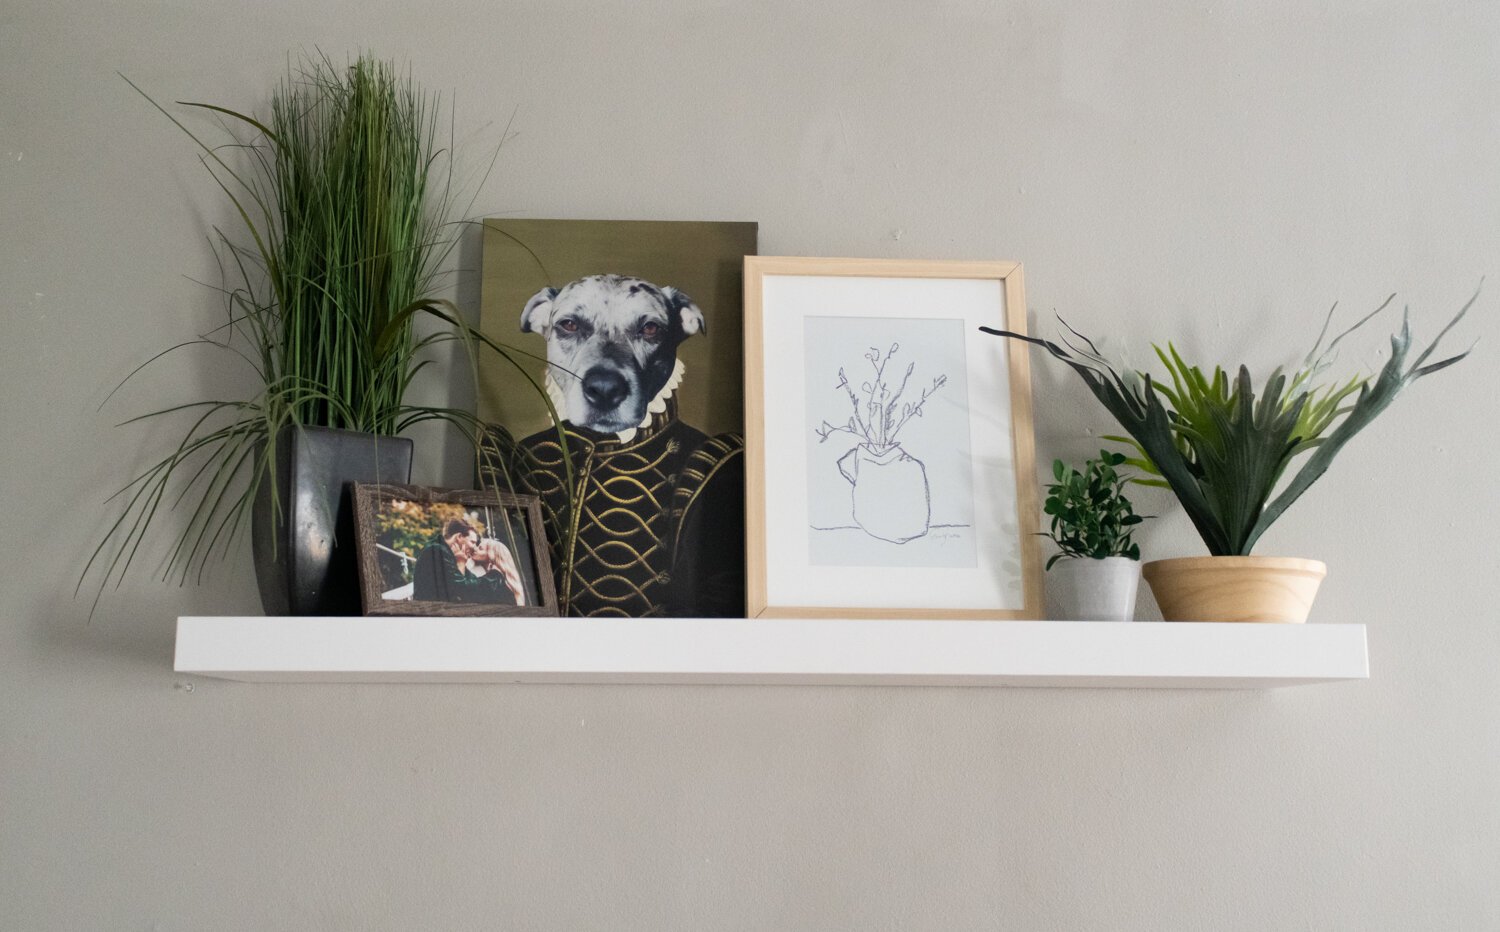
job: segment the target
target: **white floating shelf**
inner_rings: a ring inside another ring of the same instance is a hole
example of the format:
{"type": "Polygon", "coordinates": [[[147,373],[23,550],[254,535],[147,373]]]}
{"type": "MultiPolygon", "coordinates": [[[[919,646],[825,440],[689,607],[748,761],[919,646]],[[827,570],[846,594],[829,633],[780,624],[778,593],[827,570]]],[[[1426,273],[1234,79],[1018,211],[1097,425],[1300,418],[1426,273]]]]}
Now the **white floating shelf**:
{"type": "Polygon", "coordinates": [[[183,617],[178,619],[175,666],[178,672],[245,681],[278,682],[931,685],[1213,688],[1259,688],[1369,678],[1364,625],[956,621],[892,620],[596,619],[183,617]]]}

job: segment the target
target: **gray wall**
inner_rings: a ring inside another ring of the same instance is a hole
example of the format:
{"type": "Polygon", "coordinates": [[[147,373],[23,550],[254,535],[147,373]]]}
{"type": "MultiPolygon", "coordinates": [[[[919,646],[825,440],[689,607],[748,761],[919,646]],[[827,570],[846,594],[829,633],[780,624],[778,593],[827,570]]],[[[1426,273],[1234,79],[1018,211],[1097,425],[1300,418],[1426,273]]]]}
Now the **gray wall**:
{"type": "MultiPolygon", "coordinates": [[[[1487,2],[1046,3],[396,3],[192,2],[124,4],[8,0],[0,17],[0,266],[6,325],[0,347],[4,551],[0,563],[0,928],[21,930],[144,929],[1500,929],[1500,701],[1495,470],[1499,291],[1492,286],[1462,341],[1482,336],[1477,359],[1418,386],[1367,434],[1264,543],[1264,552],[1323,557],[1332,567],[1316,620],[1368,624],[1374,674],[1368,683],[1256,692],[929,689],[277,686],[184,681],[169,670],[174,616],[257,612],[247,556],[238,555],[198,587],[161,586],[144,572],[108,594],[92,623],[72,591],[79,563],[107,521],[103,500],[172,433],[112,425],[149,407],[243,388],[242,376],[189,359],[154,371],[97,411],[108,390],[142,359],[215,320],[205,228],[231,219],[181,137],[114,75],[120,70],[159,97],[260,107],[290,48],[370,49],[408,59],[428,86],[452,91],[472,167],[509,121],[513,131],[475,213],[566,217],[759,220],[765,254],[1023,259],[1034,320],[1058,312],[1144,362],[1148,341],[1172,339],[1206,360],[1294,361],[1335,299],[1352,315],[1398,290],[1429,335],[1500,258],[1500,6],[1487,2]]],[[[1040,363],[1036,387],[1042,457],[1086,455],[1108,422],[1072,382],[1040,363]]],[[[1170,502],[1148,498],[1153,555],[1192,554],[1198,545],[1170,502]]],[[[418,478],[453,481],[463,474],[455,459],[427,453],[418,478]]],[[[1374,331],[1344,364],[1373,364],[1381,341],[1374,331]]],[[[455,291],[473,307],[476,274],[462,273],[455,291]]]]}

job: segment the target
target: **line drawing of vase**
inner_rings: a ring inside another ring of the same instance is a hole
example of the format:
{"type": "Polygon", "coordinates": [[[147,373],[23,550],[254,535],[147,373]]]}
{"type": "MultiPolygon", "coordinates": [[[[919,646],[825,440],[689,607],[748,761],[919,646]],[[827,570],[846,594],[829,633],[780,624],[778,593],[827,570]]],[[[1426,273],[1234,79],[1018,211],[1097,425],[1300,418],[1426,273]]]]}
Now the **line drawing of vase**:
{"type": "Polygon", "coordinates": [[[857,526],[872,537],[899,545],[926,536],[931,526],[931,491],[924,462],[910,455],[896,438],[901,429],[913,418],[922,418],[926,402],[947,383],[947,375],[937,375],[915,400],[903,401],[917,364],[909,363],[900,379],[886,376],[887,367],[900,348],[897,342],[884,351],[872,346],[864,356],[872,368],[872,376],[856,389],[843,368],[839,368],[836,389],[846,394],[852,413],[842,425],[824,421],[814,430],[821,444],[837,434],[848,434],[859,442],[836,460],[838,470],[851,487],[852,518],[857,526]]]}
{"type": "Polygon", "coordinates": [[[898,442],[879,453],[866,443],[854,447],[837,461],[839,471],[851,485],[852,512],[855,523],[870,536],[899,544],[924,536],[929,532],[931,513],[930,489],[924,464],[907,453],[898,442]]]}

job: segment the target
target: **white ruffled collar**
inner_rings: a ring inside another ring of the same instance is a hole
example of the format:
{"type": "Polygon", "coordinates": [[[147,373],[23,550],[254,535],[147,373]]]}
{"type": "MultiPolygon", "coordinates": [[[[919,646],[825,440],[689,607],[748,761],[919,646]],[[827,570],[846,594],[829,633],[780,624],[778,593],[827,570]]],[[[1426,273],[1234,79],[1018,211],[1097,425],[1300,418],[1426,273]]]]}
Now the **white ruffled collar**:
{"type": "MultiPolygon", "coordinates": [[[[675,393],[685,375],[685,365],[681,359],[677,359],[672,373],[663,387],[648,404],[643,418],[639,425],[619,432],[616,435],[621,443],[627,443],[634,440],[640,430],[649,427],[653,417],[666,411],[668,402],[675,393]]],[[[556,382],[549,367],[544,380],[546,389],[555,408],[560,412],[566,412],[566,396],[564,391],[556,382]]]]}

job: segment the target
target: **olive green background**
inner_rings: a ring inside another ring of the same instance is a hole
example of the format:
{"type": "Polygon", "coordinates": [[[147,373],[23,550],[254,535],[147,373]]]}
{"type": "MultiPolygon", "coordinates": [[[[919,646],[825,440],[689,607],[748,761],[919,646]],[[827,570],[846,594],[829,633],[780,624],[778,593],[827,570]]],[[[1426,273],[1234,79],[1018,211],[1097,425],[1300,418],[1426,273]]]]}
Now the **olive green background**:
{"type": "MultiPolygon", "coordinates": [[[[495,341],[544,357],[547,343],[540,334],[520,332],[520,318],[526,303],[541,287],[558,287],[594,273],[636,276],[661,287],[671,286],[693,298],[705,316],[706,332],[687,338],[677,350],[687,369],[678,393],[680,418],[707,433],[743,432],[743,256],[757,254],[757,223],[741,222],[542,220],[489,219],[484,222],[481,298],[481,330],[495,341]]],[[[547,410],[520,372],[497,354],[486,352],[479,360],[478,414],[482,419],[505,426],[518,439],[549,426],[547,410]]],[[[546,366],[539,360],[525,360],[530,374],[539,379],[546,366]]]]}

